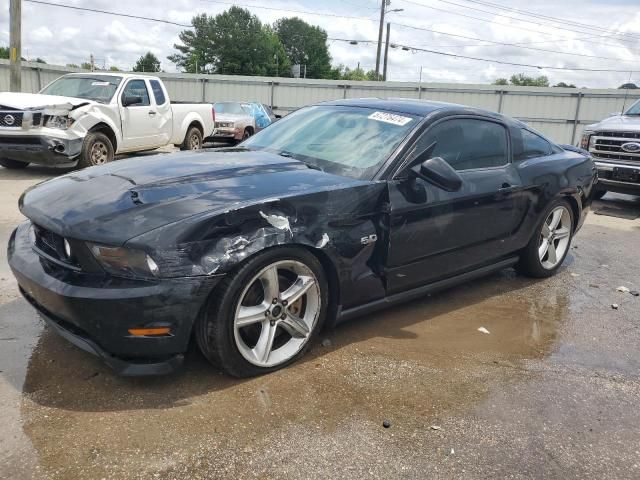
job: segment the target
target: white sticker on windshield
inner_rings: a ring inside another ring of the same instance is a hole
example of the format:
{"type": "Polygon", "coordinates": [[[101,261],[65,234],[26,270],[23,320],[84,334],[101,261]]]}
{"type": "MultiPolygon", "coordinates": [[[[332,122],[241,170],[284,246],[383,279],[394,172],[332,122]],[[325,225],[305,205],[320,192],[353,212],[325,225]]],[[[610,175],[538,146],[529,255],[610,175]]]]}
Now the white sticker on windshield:
{"type": "Polygon", "coordinates": [[[95,81],[90,84],[93,86],[109,86],[110,84],[110,82],[106,81],[95,81]]]}
{"type": "Polygon", "coordinates": [[[390,113],[377,111],[367,117],[370,119],[400,126],[404,126],[412,120],[412,118],[390,113]]]}

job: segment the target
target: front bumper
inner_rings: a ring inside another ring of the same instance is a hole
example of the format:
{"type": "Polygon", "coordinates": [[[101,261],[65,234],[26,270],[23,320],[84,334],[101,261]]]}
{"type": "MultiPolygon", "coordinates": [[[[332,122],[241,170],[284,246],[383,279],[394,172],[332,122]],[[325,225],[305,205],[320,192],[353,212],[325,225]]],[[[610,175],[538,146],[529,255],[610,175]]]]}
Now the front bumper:
{"type": "Polygon", "coordinates": [[[22,293],[53,329],[77,346],[101,358],[118,373],[125,375],[141,375],[169,373],[179,366],[188,347],[192,328],[208,296],[222,276],[216,276],[162,279],[148,281],[124,279],[68,270],[37,255],[32,247],[28,222],[24,222],[13,233],[8,244],[8,260],[22,293]],[[170,327],[170,334],[163,336],[132,336],[128,329],[161,327],[170,327]]]}
{"type": "Polygon", "coordinates": [[[52,136],[33,134],[18,135],[0,132],[0,157],[7,158],[12,160],[57,167],[69,167],[77,165],[77,158],[80,154],[83,142],[83,138],[66,138],[62,136],[52,136]]]}
{"type": "Polygon", "coordinates": [[[598,171],[598,188],[601,189],[621,193],[637,195],[640,194],[640,164],[636,165],[630,165],[626,163],[614,163],[610,161],[598,160],[596,157],[595,161],[598,171]],[[620,179],[615,173],[620,171],[624,172],[624,179],[620,179]]]}

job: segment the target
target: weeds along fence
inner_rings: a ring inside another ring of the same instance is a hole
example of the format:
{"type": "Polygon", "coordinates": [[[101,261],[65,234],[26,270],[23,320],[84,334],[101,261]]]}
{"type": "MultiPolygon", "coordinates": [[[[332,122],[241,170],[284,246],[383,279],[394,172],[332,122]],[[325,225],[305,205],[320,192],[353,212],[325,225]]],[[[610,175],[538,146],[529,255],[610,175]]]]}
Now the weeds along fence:
{"type": "MultiPolygon", "coordinates": [[[[209,102],[234,100],[241,101],[258,101],[272,106],[277,113],[285,114],[302,106],[322,101],[346,98],[371,97],[401,97],[449,102],[473,106],[499,112],[522,120],[559,143],[576,144],[585,125],[597,122],[614,112],[618,112],[640,98],[640,90],[555,88],[485,85],[401,82],[370,82],[242,76],[159,73],[165,84],[172,99],[180,101],[209,102]]],[[[27,92],[36,92],[61,75],[84,70],[46,64],[22,62],[22,91],[27,92]]],[[[7,60],[0,60],[0,91],[9,90],[9,64],[7,60]]]]}

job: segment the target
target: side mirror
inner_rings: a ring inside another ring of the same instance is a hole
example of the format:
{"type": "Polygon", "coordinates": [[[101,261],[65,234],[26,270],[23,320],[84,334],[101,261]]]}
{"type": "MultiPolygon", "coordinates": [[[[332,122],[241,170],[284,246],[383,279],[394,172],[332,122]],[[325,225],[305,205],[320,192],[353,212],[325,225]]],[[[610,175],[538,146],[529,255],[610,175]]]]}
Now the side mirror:
{"type": "Polygon", "coordinates": [[[409,169],[413,175],[426,181],[437,187],[449,192],[454,192],[460,190],[463,181],[455,169],[452,168],[445,160],[440,157],[433,157],[422,162],[409,169]]]}
{"type": "Polygon", "coordinates": [[[122,101],[123,106],[126,107],[134,105],[141,104],[142,102],[142,98],[141,96],[131,95],[125,95],[122,101]]]}

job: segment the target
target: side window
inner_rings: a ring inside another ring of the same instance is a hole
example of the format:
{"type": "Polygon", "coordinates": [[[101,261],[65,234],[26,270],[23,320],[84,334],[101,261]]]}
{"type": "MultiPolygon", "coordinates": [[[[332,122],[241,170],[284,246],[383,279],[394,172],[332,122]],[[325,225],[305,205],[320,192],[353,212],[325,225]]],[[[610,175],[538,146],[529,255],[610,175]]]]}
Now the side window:
{"type": "Polygon", "coordinates": [[[471,169],[497,167],[502,166],[508,163],[508,147],[506,130],[502,125],[489,121],[474,119],[451,119],[438,124],[427,131],[417,142],[417,152],[426,148],[434,142],[437,142],[432,157],[441,157],[455,169],[459,171],[471,169]]]}
{"type": "Polygon", "coordinates": [[[526,129],[522,129],[520,130],[522,137],[522,150],[519,152],[515,151],[514,160],[521,160],[550,155],[553,151],[552,145],[546,140],[540,136],[526,129]]]}
{"type": "Polygon", "coordinates": [[[166,101],[165,95],[161,85],[158,80],[150,80],[150,82],[154,98],[157,105],[163,105],[166,101]]]}
{"type": "Polygon", "coordinates": [[[132,80],[127,83],[123,92],[122,96],[123,100],[125,96],[139,96],[142,101],[131,106],[150,106],[150,101],[148,91],[144,80],[139,79],[135,80],[132,80]]]}

